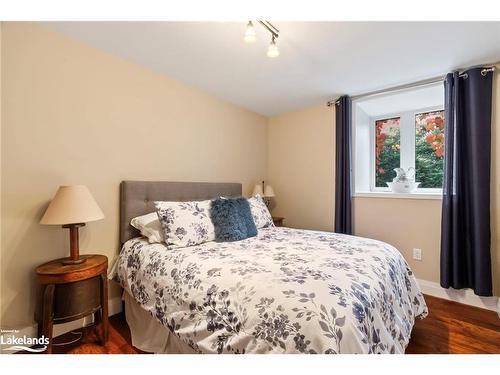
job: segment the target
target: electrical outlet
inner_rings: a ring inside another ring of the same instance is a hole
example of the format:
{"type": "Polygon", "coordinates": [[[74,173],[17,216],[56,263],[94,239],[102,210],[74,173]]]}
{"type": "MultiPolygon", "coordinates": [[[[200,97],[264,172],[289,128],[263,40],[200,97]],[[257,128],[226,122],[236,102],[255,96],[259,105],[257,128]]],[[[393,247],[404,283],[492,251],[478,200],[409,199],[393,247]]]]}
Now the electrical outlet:
{"type": "Polygon", "coordinates": [[[416,260],[421,261],[422,259],[422,250],[418,248],[414,248],[413,251],[413,259],[416,260]]]}

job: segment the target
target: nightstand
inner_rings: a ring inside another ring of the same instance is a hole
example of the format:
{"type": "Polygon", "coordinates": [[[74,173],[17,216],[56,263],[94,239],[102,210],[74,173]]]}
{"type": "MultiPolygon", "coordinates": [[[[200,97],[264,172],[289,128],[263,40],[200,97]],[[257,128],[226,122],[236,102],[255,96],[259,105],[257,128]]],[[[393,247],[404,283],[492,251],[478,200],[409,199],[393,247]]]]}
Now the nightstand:
{"type": "Polygon", "coordinates": [[[273,217],[275,216],[272,217],[274,225],[278,227],[282,227],[284,222],[284,217],[273,217]]]}
{"type": "Polygon", "coordinates": [[[95,325],[101,330],[100,339],[102,346],[107,342],[108,336],[107,273],[108,260],[106,256],[100,255],[83,255],[84,262],[79,264],[63,264],[62,261],[69,258],[62,258],[43,264],[36,268],[36,275],[39,288],[38,292],[35,319],[38,323],[38,336],[43,335],[50,339],[46,353],[52,353],[53,324],[59,324],[80,319],[91,314],[95,314],[95,325]]]}

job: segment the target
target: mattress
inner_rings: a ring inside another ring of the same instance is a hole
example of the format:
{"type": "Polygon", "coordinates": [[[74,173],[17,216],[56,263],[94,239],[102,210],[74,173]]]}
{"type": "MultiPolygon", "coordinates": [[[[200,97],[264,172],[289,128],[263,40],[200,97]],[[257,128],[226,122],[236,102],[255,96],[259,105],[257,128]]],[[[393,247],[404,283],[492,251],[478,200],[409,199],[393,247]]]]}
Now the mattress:
{"type": "Polygon", "coordinates": [[[128,294],[151,316],[185,346],[199,353],[403,353],[409,341],[415,318],[427,316],[427,306],[412,271],[398,250],[384,242],[353,236],[324,232],[275,227],[259,230],[257,237],[235,242],[210,242],[197,246],[167,250],[164,244],[149,244],[145,238],[134,238],[124,244],[117,263],[117,279],[128,294]]]}

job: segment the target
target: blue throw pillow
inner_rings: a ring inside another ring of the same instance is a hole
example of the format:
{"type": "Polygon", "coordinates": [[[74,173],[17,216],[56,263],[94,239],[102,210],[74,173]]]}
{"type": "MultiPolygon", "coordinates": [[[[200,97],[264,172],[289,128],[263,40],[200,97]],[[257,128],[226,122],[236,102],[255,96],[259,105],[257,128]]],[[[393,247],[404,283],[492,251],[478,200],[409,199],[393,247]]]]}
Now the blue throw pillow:
{"type": "Polygon", "coordinates": [[[219,198],[212,201],[211,209],[210,213],[215,230],[215,238],[217,242],[223,242],[243,240],[243,239],[257,235],[257,231],[250,208],[248,201],[244,198],[219,198]]]}
{"type": "Polygon", "coordinates": [[[253,237],[257,235],[257,230],[256,225],[254,221],[250,205],[246,198],[237,198],[236,201],[238,207],[240,218],[245,224],[247,231],[247,237],[253,237]]]}

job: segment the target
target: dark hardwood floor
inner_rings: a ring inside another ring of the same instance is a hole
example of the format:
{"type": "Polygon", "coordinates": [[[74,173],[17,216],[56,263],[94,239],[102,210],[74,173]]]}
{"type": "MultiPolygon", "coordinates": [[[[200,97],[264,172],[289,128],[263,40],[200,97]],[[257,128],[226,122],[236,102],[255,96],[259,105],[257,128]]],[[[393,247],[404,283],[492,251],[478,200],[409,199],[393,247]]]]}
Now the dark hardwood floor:
{"type": "Polygon", "coordinates": [[[500,354],[500,318],[496,312],[425,295],[425,299],[429,309],[429,314],[425,319],[416,321],[410,342],[405,353],[424,354],[433,353],[437,354],[444,353],[462,354],[473,353],[491,353],[500,354]]]}
{"type": "Polygon", "coordinates": [[[107,344],[104,346],[99,345],[98,340],[100,335],[91,327],[75,331],[82,332],[82,339],[77,342],[71,344],[61,345],[63,343],[70,342],[74,340],[75,335],[70,332],[56,338],[53,345],[53,353],[58,354],[142,354],[146,353],[132,346],[130,332],[123,313],[109,317],[109,336],[107,344]]]}
{"type": "MultiPolygon", "coordinates": [[[[422,320],[417,320],[412,333],[412,338],[405,353],[419,354],[436,353],[454,353],[458,354],[473,353],[493,353],[500,354],[500,319],[495,312],[453,302],[430,296],[425,296],[429,309],[429,316],[422,320]]],[[[109,340],[106,346],[102,346],[92,343],[97,337],[94,332],[88,332],[82,342],[64,346],[54,346],[54,353],[93,354],[135,354],[144,353],[131,345],[130,332],[123,314],[118,314],[110,318],[109,340]]],[[[56,339],[60,342],[70,341],[71,334],[66,334],[56,339]]]]}

